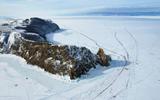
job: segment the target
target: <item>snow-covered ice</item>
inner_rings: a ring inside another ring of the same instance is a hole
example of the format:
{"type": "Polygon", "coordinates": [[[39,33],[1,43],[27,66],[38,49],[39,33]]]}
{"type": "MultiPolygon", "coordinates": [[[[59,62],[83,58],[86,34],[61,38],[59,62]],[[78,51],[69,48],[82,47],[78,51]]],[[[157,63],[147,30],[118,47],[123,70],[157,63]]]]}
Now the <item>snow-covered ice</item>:
{"type": "Polygon", "coordinates": [[[160,93],[160,45],[159,41],[160,37],[160,18],[134,17],[113,17],[74,17],[60,18],[52,19],[64,30],[54,33],[56,34],[48,34],[47,39],[51,42],[55,41],[58,43],[74,45],[81,46],[85,46],[95,53],[98,51],[99,46],[105,49],[106,54],[110,54],[113,60],[111,66],[107,68],[102,67],[97,65],[97,69],[93,69],[87,74],[76,80],[72,81],[67,76],[63,77],[49,74],[36,66],[28,65],[25,60],[21,58],[14,55],[5,55],[0,54],[0,100],[76,100],[141,100],[159,100],[160,98],[159,91],[160,93]]]}

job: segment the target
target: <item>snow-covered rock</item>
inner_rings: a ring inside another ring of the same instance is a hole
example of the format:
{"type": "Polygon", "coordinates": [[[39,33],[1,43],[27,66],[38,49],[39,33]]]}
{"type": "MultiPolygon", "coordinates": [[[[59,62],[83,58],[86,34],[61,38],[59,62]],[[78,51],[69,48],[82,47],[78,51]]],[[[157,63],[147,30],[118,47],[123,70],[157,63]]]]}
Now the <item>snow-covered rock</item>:
{"type": "Polygon", "coordinates": [[[38,18],[31,18],[29,21],[28,19],[23,21],[22,26],[17,27],[17,26],[8,33],[1,32],[0,37],[0,42],[2,45],[2,53],[7,53],[14,54],[23,58],[27,61],[27,63],[34,65],[37,65],[46,71],[51,73],[54,74],[65,75],[69,75],[71,79],[74,79],[81,76],[82,74],[86,74],[91,68],[95,68],[96,65],[99,64],[103,66],[108,66],[111,60],[109,56],[105,55],[105,54],[101,48],[97,54],[92,53],[90,50],[85,47],[80,47],[68,45],[60,45],[52,44],[46,41],[44,35],[50,32],[54,32],[55,30],[59,29],[59,27],[48,21],[43,20],[38,18]],[[21,29],[23,29],[26,31],[21,31],[21,29]]]}
{"type": "MultiPolygon", "coordinates": [[[[21,38],[19,40],[17,39],[16,41],[17,43],[11,46],[11,50],[10,48],[11,53],[15,54],[22,57],[23,58],[30,64],[37,65],[46,71],[54,74],[65,75],[69,75],[71,79],[74,79],[81,76],[82,74],[86,74],[91,68],[95,68],[95,67],[97,64],[106,65],[98,62],[102,59],[99,59],[98,55],[94,54],[88,49],[84,47],[71,46],[67,45],[56,45],[50,44],[46,42],[35,42],[27,41],[21,38]]],[[[109,60],[111,59],[106,59],[107,64],[109,65],[109,60]]]]}

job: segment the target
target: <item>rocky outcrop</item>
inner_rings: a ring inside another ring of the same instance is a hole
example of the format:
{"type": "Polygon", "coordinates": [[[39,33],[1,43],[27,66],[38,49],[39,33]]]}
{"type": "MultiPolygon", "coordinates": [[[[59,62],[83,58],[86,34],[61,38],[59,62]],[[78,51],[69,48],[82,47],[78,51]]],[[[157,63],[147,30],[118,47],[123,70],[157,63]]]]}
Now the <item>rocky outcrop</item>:
{"type": "Polygon", "coordinates": [[[17,26],[14,28],[18,29],[22,29],[25,30],[25,33],[34,33],[39,35],[44,38],[45,38],[45,35],[49,33],[52,33],[60,29],[59,26],[51,21],[45,20],[38,18],[34,17],[36,18],[33,18],[27,19],[22,22],[21,26],[17,26]]]}
{"type": "Polygon", "coordinates": [[[108,66],[110,61],[111,60],[107,58],[102,61],[103,56],[106,56],[105,53],[101,58],[101,55],[98,55],[94,54],[88,49],[84,47],[80,47],[64,45],[56,45],[50,44],[46,42],[33,42],[25,40],[21,38],[20,39],[16,39],[15,43],[11,45],[10,49],[10,53],[20,56],[26,60],[28,64],[37,65],[46,71],[54,74],[65,75],[69,75],[71,79],[74,79],[81,76],[82,75],[87,73],[91,68],[95,68],[96,65],[99,64],[103,66],[108,66]]]}
{"type": "Polygon", "coordinates": [[[24,39],[38,42],[46,42],[46,40],[44,38],[37,34],[33,33],[26,33],[28,34],[24,33],[21,33],[21,35],[24,39]]]}
{"type": "Polygon", "coordinates": [[[111,61],[111,57],[105,54],[103,49],[101,48],[100,47],[97,53],[97,61],[100,65],[105,66],[109,66],[110,65],[109,61],[111,61]]]}
{"type": "MultiPolygon", "coordinates": [[[[24,40],[18,40],[22,42],[20,44],[16,44],[11,46],[10,51],[13,54],[15,54],[24,58],[30,64],[37,65],[47,71],[54,74],[65,75],[69,75],[71,79],[74,79],[81,76],[82,74],[86,74],[90,69],[96,66],[97,62],[96,59],[97,61],[96,55],[95,55],[88,49],[84,47],[80,47],[63,45],[57,46],[59,45],[54,45],[46,43],[34,42],[32,42],[24,40]]],[[[16,41],[17,43],[19,42],[17,41],[16,41]]]]}
{"type": "MultiPolygon", "coordinates": [[[[1,44],[0,48],[2,49],[2,53],[7,53],[14,54],[23,58],[30,64],[39,66],[40,67],[46,71],[51,73],[54,74],[65,75],[69,75],[71,79],[74,79],[81,76],[82,75],[87,73],[91,68],[95,68],[96,65],[99,64],[103,66],[108,66],[111,60],[109,56],[104,53],[103,49],[100,48],[97,54],[92,53],[90,50],[85,47],[81,47],[66,45],[57,45],[48,43],[43,36],[45,35],[41,34],[42,30],[43,32],[47,28],[41,29],[41,26],[47,27],[51,30],[49,32],[54,31],[47,26],[43,25],[43,23],[44,21],[37,22],[38,19],[31,20],[33,21],[29,22],[27,21],[29,20],[25,20],[24,23],[41,23],[42,25],[40,26],[36,26],[37,28],[36,29],[40,28],[40,30],[35,31],[31,31],[34,33],[28,33],[30,32],[26,30],[24,31],[20,31],[13,30],[9,33],[4,32],[0,34],[0,44],[1,44]]],[[[18,30],[21,28],[19,26],[18,30]]],[[[23,28],[26,29],[28,28],[23,28]]],[[[33,25],[34,28],[34,24],[33,25]]]]}

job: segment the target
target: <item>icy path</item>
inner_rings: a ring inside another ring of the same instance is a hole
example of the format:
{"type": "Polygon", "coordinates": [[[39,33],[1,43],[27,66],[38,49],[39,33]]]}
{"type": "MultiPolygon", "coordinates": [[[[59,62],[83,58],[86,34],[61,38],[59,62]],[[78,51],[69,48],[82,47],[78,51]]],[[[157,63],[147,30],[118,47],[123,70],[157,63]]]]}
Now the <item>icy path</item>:
{"type": "Polygon", "coordinates": [[[56,19],[55,21],[59,26],[65,30],[53,35],[52,34],[48,35],[48,39],[52,42],[53,40],[60,43],[69,44],[74,44],[80,46],[86,46],[92,50],[93,52],[97,52],[98,48],[95,42],[99,45],[105,49],[106,53],[110,54],[114,60],[109,68],[102,68],[98,65],[96,70],[91,70],[88,74],[77,80],[71,81],[65,78],[62,79],[59,77],[51,75],[39,69],[35,66],[27,65],[25,61],[18,57],[10,55],[0,55],[0,80],[4,80],[0,82],[0,100],[66,100],[130,100],[159,100],[160,98],[159,91],[160,93],[160,45],[159,41],[160,35],[160,19],[126,18],[107,17],[105,18],[91,18],[85,19],[81,18],[65,19],[56,19]],[[87,38],[88,35],[90,39],[87,38]],[[128,61],[126,64],[126,59],[128,61]]]}

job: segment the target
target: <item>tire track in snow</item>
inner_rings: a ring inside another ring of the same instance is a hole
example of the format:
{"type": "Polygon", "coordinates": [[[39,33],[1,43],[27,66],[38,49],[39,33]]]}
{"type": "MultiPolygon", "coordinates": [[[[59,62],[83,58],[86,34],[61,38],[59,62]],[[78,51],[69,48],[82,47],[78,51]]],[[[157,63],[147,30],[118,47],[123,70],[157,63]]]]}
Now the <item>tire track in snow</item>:
{"type": "Polygon", "coordinates": [[[129,55],[128,51],[122,42],[118,39],[117,34],[116,32],[114,35],[114,36],[117,41],[121,46],[124,50],[126,55],[127,56],[123,56],[127,58],[124,59],[129,61],[129,55]]]}
{"type": "MultiPolygon", "coordinates": [[[[97,96],[98,96],[103,93],[106,90],[113,85],[116,81],[125,68],[125,66],[126,66],[129,60],[129,54],[127,50],[124,46],[122,42],[118,40],[118,38],[116,37],[116,34],[115,34],[115,37],[119,44],[122,46],[126,54],[126,56],[119,54],[117,52],[111,51],[111,50],[107,49],[107,51],[109,51],[118,56],[123,57],[124,60],[125,60],[125,63],[122,69],[118,74],[117,77],[112,81],[112,83],[108,85],[108,87],[107,87],[98,94],[97,96]],[[128,56],[126,57],[126,56],[128,56]]],[[[93,39],[85,35],[84,36],[94,42],[98,47],[104,48],[99,45],[98,42],[93,39]]],[[[91,92],[91,93],[93,93],[91,92]]],[[[106,48],[105,48],[106,49],[106,48]]],[[[103,83],[104,84],[104,83],[103,83]]]]}
{"type": "MultiPolygon", "coordinates": [[[[120,75],[123,71],[125,68],[125,67],[127,64],[129,60],[129,54],[127,50],[121,41],[117,38],[116,33],[114,35],[117,41],[121,46],[124,50],[126,54],[126,56],[119,54],[113,51],[107,49],[107,51],[109,51],[117,55],[122,56],[125,61],[124,67],[122,69],[118,75],[117,78],[114,79],[111,84],[107,85],[109,86],[107,87],[99,93],[96,97],[100,95],[101,94],[115,83],[118,78],[119,75],[120,77],[120,75]]],[[[85,37],[91,41],[95,43],[95,44],[98,48],[102,48],[104,47],[100,46],[98,42],[90,37],[84,34],[77,31],[74,31],[80,34],[85,37]]]]}
{"type": "MultiPolygon", "coordinates": [[[[131,74],[133,70],[133,76],[135,77],[135,68],[132,70],[129,70],[129,74],[128,79],[126,83],[126,87],[123,89],[122,89],[116,93],[112,96],[111,96],[109,100],[116,98],[116,97],[127,90],[131,79],[131,74]]],[[[138,43],[136,39],[131,32],[130,32],[125,28],[123,29],[127,32],[134,42],[136,48],[135,52],[136,50],[135,57],[136,57],[135,62],[134,60],[132,65],[135,66],[134,64],[136,64],[137,66],[138,62],[138,43]]]]}
{"type": "MultiPolygon", "coordinates": [[[[99,95],[100,95],[102,91],[103,94],[104,91],[113,85],[118,78],[119,75],[120,77],[120,75],[123,71],[124,70],[126,65],[127,65],[128,62],[126,61],[129,61],[129,54],[127,50],[121,41],[120,42],[116,36],[116,33],[114,34],[117,41],[121,46],[124,50],[126,54],[126,56],[119,54],[118,53],[111,50],[105,48],[105,50],[112,52],[114,55],[118,56],[123,57],[123,58],[125,61],[125,63],[122,69],[117,76],[112,82],[109,86],[108,84],[108,88],[107,86],[105,90],[104,88],[103,92],[102,90],[99,95]]],[[[76,32],[80,34],[94,43],[95,43],[95,44],[98,48],[102,48],[104,47],[100,46],[98,42],[90,37],[80,32],[73,30],[76,32]]],[[[63,26],[64,26],[64,25],[63,24],[63,26]]],[[[91,92],[92,92],[92,91],[91,90],[91,92]]]]}
{"type": "Polygon", "coordinates": [[[125,30],[130,36],[133,40],[135,44],[136,50],[135,56],[136,58],[134,63],[137,64],[138,64],[138,59],[139,53],[138,55],[139,48],[138,47],[138,43],[136,39],[131,32],[129,32],[127,28],[124,28],[125,30]]]}
{"type": "MultiPolygon", "coordinates": [[[[125,46],[124,45],[123,43],[118,39],[118,37],[116,36],[117,33],[114,34],[115,39],[117,40],[118,43],[121,45],[121,46],[124,50],[126,54],[126,56],[123,56],[124,59],[125,61],[125,64],[123,66],[120,72],[117,74],[116,78],[106,87],[100,92],[92,99],[95,100],[98,97],[103,94],[107,90],[114,84],[125,69],[125,68],[126,67],[129,60],[129,54],[125,46]],[[126,57],[127,56],[127,57],[126,57]]],[[[129,81],[128,81],[129,82],[129,81]]],[[[127,84],[128,84],[128,83],[127,84]]]]}
{"type": "MultiPolygon", "coordinates": [[[[135,68],[137,64],[138,66],[138,55],[139,57],[138,53],[139,49],[138,51],[138,43],[136,39],[131,32],[129,32],[127,28],[124,28],[124,29],[129,35],[132,39],[134,41],[135,47],[136,51],[135,49],[136,53],[135,51],[135,58],[136,56],[135,61],[134,60],[132,66],[133,64],[133,66],[130,71],[131,71],[132,74],[133,72],[133,77],[132,82],[134,78],[135,81],[135,68]],[[133,69],[132,70],[132,68],[133,68],[133,69]]],[[[134,58],[134,57],[133,56],[133,58],[134,58]]]]}

